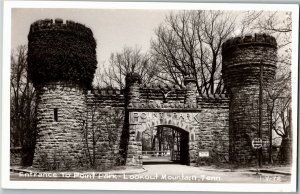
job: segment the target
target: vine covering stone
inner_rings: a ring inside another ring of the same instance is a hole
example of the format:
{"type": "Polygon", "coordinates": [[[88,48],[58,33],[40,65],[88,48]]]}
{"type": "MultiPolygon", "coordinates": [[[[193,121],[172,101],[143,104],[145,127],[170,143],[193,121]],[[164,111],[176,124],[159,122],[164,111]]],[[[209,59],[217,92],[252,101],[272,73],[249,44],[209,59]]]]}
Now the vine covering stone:
{"type": "Polygon", "coordinates": [[[55,22],[51,19],[46,19],[44,20],[39,20],[31,25],[28,37],[28,73],[30,78],[35,86],[43,83],[55,81],[66,81],[82,85],[86,87],[90,88],[92,83],[97,64],[96,55],[96,42],[90,29],[81,24],[70,21],[63,22],[61,19],[55,19],[55,22]]]}

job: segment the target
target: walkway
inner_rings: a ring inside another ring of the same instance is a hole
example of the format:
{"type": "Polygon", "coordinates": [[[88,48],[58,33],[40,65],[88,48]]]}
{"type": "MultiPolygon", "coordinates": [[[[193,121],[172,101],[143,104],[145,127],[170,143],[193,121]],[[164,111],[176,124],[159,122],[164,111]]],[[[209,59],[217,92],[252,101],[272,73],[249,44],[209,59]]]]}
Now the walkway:
{"type": "Polygon", "coordinates": [[[173,164],[176,162],[172,161],[171,162],[170,156],[156,156],[158,157],[154,156],[143,156],[143,165],[156,164],[173,164]]]}
{"type": "Polygon", "coordinates": [[[11,180],[28,180],[38,180],[77,181],[96,181],[103,182],[101,181],[116,182],[171,182],[169,183],[178,182],[201,183],[270,183],[274,184],[287,183],[290,179],[291,175],[271,172],[261,172],[258,176],[252,168],[238,169],[232,171],[229,169],[218,169],[210,167],[197,167],[182,165],[163,161],[160,162],[144,164],[143,169],[131,167],[127,167],[123,169],[105,172],[38,172],[41,173],[50,173],[50,175],[57,174],[57,176],[44,177],[40,178],[35,176],[37,172],[33,172],[30,174],[28,170],[12,170],[11,175],[11,180]],[[71,174],[68,178],[63,174],[71,174]],[[30,176],[24,177],[25,173],[30,176]]]}
{"type": "Polygon", "coordinates": [[[249,171],[249,169],[245,169],[232,171],[229,169],[215,169],[213,172],[210,167],[206,169],[206,167],[196,167],[177,164],[151,164],[147,165],[144,165],[145,172],[139,175],[142,177],[146,177],[149,176],[158,178],[151,180],[147,181],[156,182],[192,182],[199,183],[203,182],[218,183],[282,183],[290,180],[290,176],[288,175],[281,174],[261,173],[257,176],[255,172],[249,171]]]}

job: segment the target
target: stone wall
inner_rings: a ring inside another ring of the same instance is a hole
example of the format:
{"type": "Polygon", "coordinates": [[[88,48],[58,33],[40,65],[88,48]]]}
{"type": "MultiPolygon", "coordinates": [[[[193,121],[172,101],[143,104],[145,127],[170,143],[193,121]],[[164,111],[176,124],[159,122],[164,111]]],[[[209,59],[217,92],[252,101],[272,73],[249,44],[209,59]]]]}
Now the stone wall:
{"type": "Polygon", "coordinates": [[[45,84],[37,89],[37,117],[38,121],[37,126],[38,130],[38,135],[34,157],[33,166],[45,170],[52,170],[61,168],[66,169],[77,169],[80,165],[80,160],[83,155],[82,148],[83,150],[82,137],[83,117],[86,110],[84,91],[78,86],[60,82],[55,82],[51,83],[45,84]]]}
{"type": "Polygon", "coordinates": [[[199,124],[196,117],[198,116],[199,109],[197,109],[196,96],[197,93],[196,88],[195,80],[190,78],[185,80],[185,87],[181,88],[164,84],[158,84],[144,85],[140,83],[139,75],[129,75],[134,78],[127,78],[128,82],[127,81],[128,89],[128,105],[127,109],[129,126],[128,127],[128,153],[126,158],[127,162],[127,165],[142,166],[142,147],[141,140],[136,138],[144,131],[151,128],[152,130],[157,126],[164,126],[178,129],[185,133],[187,132],[190,138],[189,145],[184,148],[188,151],[184,154],[188,157],[187,161],[195,162],[195,160],[197,153],[197,140],[195,134],[199,128],[199,124]]]}
{"type": "Polygon", "coordinates": [[[201,108],[201,114],[199,122],[200,122],[199,126],[200,126],[198,133],[196,134],[198,137],[198,149],[201,150],[209,151],[210,156],[208,158],[204,158],[198,157],[198,165],[206,165],[213,164],[217,165],[229,162],[229,99],[224,95],[206,95],[198,98],[198,104],[201,108]]]}
{"type": "Polygon", "coordinates": [[[22,148],[20,147],[14,147],[10,148],[10,164],[11,166],[15,166],[15,165],[17,166],[22,165],[22,148]]]}
{"type": "Polygon", "coordinates": [[[60,82],[46,84],[38,90],[38,126],[39,132],[37,141],[33,166],[43,170],[66,169],[81,169],[91,168],[104,170],[111,168],[119,162],[120,136],[124,120],[124,97],[118,90],[107,90],[83,91],[80,87],[60,82]],[[57,121],[54,115],[54,109],[57,109],[57,121]]]}
{"type": "MultiPolygon", "coordinates": [[[[109,169],[116,165],[121,164],[123,159],[120,154],[123,147],[120,145],[122,130],[124,130],[125,114],[125,97],[119,90],[106,89],[90,91],[84,91],[79,87],[60,82],[56,83],[50,83],[39,89],[38,108],[39,121],[38,126],[40,130],[35,155],[34,166],[48,170],[50,165],[51,168],[74,169],[82,168],[109,169]],[[58,117],[58,121],[55,121],[54,114],[54,108],[57,108],[58,117]]],[[[132,107],[128,109],[129,113],[129,132],[128,142],[127,165],[142,166],[141,153],[141,142],[137,139],[143,131],[149,128],[161,125],[177,127],[189,132],[189,161],[192,163],[208,164],[223,163],[228,159],[228,98],[224,95],[216,95],[202,96],[197,98],[197,109],[192,109],[184,108],[185,99],[174,92],[164,103],[164,94],[152,92],[150,100],[155,98],[159,104],[170,103],[179,103],[183,105],[178,109],[175,105],[172,112],[169,105],[167,109],[162,108],[152,107],[152,109],[160,112],[151,112],[148,106],[140,106],[139,112],[133,112],[138,107],[132,107]],[[209,159],[202,159],[198,157],[199,148],[211,151],[209,159]],[[167,113],[162,110],[169,110],[167,113]]],[[[138,98],[143,102],[145,93],[138,98]]]]}
{"type": "Polygon", "coordinates": [[[127,158],[128,164],[133,165],[138,165],[138,166],[142,164],[141,155],[142,147],[141,140],[141,136],[143,132],[147,130],[149,131],[154,130],[157,126],[167,127],[182,133],[188,134],[189,145],[183,148],[188,152],[184,154],[190,158],[186,159],[192,163],[196,163],[197,153],[197,143],[199,140],[197,135],[200,128],[199,122],[199,118],[201,113],[194,111],[181,112],[176,110],[165,112],[158,112],[154,110],[144,110],[146,111],[140,110],[133,110],[129,112],[130,133],[129,146],[129,154],[127,158]]]}
{"type": "Polygon", "coordinates": [[[98,169],[105,170],[122,163],[122,159],[120,155],[120,140],[124,122],[124,117],[125,113],[124,106],[124,97],[119,90],[107,89],[101,90],[95,90],[92,92],[88,92],[87,97],[87,101],[86,121],[84,130],[85,132],[84,137],[84,145],[85,159],[90,160],[89,157],[93,157],[95,154],[95,160],[94,169],[98,169]]]}
{"type": "Polygon", "coordinates": [[[186,90],[178,87],[166,85],[164,84],[154,84],[152,85],[141,85],[139,90],[140,96],[139,103],[137,103],[135,107],[134,105],[133,107],[145,109],[149,109],[170,108],[184,108],[185,106],[185,100],[186,90]]]}
{"type": "Polygon", "coordinates": [[[142,166],[141,151],[141,141],[137,139],[144,130],[153,130],[157,126],[175,127],[188,133],[189,135],[188,155],[190,163],[207,164],[205,165],[227,163],[229,159],[229,109],[229,99],[225,94],[217,95],[204,95],[197,97],[196,88],[192,80],[187,80],[184,88],[162,84],[156,84],[148,85],[136,84],[130,94],[134,97],[132,102],[128,108],[129,114],[129,143],[127,159],[127,165],[142,166]],[[210,154],[209,158],[199,158],[199,150],[208,150],[210,154]]]}

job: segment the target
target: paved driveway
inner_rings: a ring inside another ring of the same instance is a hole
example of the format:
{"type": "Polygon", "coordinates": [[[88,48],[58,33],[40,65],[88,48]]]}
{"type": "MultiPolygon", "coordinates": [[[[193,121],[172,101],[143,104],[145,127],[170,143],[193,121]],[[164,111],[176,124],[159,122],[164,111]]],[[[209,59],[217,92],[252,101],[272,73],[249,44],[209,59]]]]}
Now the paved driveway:
{"type": "MultiPolygon", "coordinates": [[[[46,181],[50,180],[63,181],[96,181],[101,182],[105,181],[112,182],[179,182],[202,183],[285,183],[290,180],[290,176],[288,175],[265,173],[261,173],[258,175],[254,172],[250,172],[249,169],[239,170],[232,171],[228,169],[214,169],[211,167],[196,167],[177,164],[165,161],[158,161],[154,162],[153,161],[143,165],[144,170],[140,169],[127,169],[122,171],[100,172],[90,172],[87,174],[78,174],[78,176],[74,173],[69,173],[72,174],[68,177],[61,175],[57,177],[42,177],[42,178],[30,176],[25,178],[16,173],[11,172],[11,180],[21,181],[24,180],[28,181],[31,180],[39,181],[41,180],[46,181]]],[[[61,172],[57,172],[58,175],[63,173],[61,172]]]]}
{"type": "Polygon", "coordinates": [[[232,171],[228,169],[214,169],[202,167],[196,167],[177,164],[151,164],[143,166],[146,171],[138,176],[144,177],[148,176],[155,177],[155,179],[147,180],[154,182],[195,182],[224,183],[283,183],[290,180],[290,176],[286,175],[273,174],[265,173],[261,173],[257,176],[255,172],[250,172],[249,169],[232,171]]]}

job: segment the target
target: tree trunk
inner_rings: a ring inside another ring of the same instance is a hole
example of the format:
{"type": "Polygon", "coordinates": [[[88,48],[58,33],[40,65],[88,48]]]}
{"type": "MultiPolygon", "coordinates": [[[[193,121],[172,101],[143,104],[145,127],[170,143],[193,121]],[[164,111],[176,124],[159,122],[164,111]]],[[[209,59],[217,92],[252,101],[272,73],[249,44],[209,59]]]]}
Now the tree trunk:
{"type": "Polygon", "coordinates": [[[153,138],[152,142],[152,146],[151,147],[152,151],[155,151],[155,146],[156,134],[153,138]]]}
{"type": "Polygon", "coordinates": [[[157,132],[158,134],[158,142],[159,152],[159,156],[161,156],[162,146],[162,128],[159,127],[157,132]]]}
{"type": "Polygon", "coordinates": [[[288,136],[283,136],[281,145],[280,150],[280,162],[283,164],[291,164],[292,162],[292,141],[290,137],[288,136]]]}
{"type": "Polygon", "coordinates": [[[269,111],[270,115],[269,119],[270,119],[269,134],[269,164],[273,164],[273,159],[272,154],[273,156],[272,147],[272,142],[273,144],[272,139],[272,132],[273,126],[272,127],[273,123],[272,119],[273,117],[273,116],[272,112],[273,114],[273,109],[272,109],[269,111]]]}

